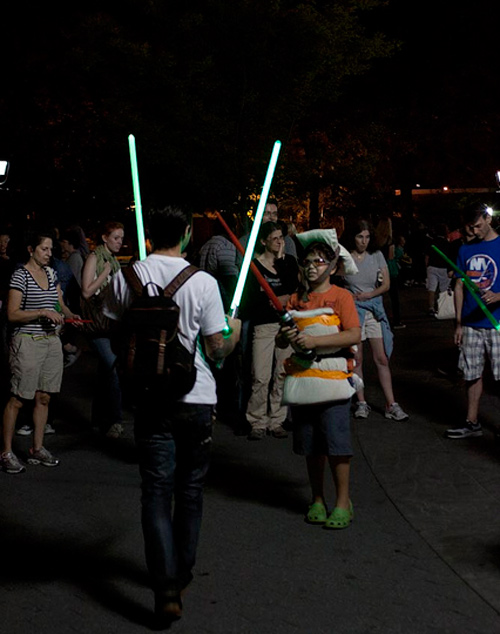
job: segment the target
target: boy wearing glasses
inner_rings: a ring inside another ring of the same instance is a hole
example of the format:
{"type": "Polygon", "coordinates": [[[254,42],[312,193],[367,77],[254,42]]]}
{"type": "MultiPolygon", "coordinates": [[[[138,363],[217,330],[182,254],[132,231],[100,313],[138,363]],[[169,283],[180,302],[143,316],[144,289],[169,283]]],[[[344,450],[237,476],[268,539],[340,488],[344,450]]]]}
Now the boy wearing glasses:
{"type": "MultiPolygon", "coordinates": [[[[350,426],[350,402],[354,389],[351,378],[353,365],[351,348],[362,340],[359,320],[352,295],[346,290],[331,283],[331,276],[338,272],[339,250],[335,231],[317,232],[330,236],[329,243],[314,242],[306,248],[302,265],[302,287],[288,301],[287,307],[298,325],[298,329],[283,327],[277,337],[277,345],[282,347],[292,344],[295,349],[316,350],[315,362],[304,362],[296,355],[286,361],[285,401],[292,405],[294,452],[305,456],[312,495],[312,502],[305,517],[307,523],[323,525],[326,529],[341,529],[349,526],[353,518],[353,508],[349,495],[349,477],[352,452],[350,426]],[[336,491],[336,504],[329,515],[324,494],[324,473],[327,460],[331,470],[336,491]]],[[[348,253],[343,249],[342,257],[347,268],[355,267],[348,253]]]]}

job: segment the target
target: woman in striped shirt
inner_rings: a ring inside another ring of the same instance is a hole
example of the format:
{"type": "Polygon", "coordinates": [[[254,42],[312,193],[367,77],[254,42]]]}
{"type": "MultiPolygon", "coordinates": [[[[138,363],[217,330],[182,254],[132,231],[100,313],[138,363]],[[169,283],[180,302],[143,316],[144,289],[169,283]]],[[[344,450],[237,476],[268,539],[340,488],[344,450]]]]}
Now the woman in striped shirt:
{"type": "Polygon", "coordinates": [[[29,255],[29,261],[14,272],[10,282],[7,307],[7,316],[12,328],[12,336],[9,349],[9,358],[11,373],[11,396],[4,411],[3,420],[3,435],[4,449],[1,455],[1,466],[6,473],[20,473],[26,469],[12,451],[12,443],[17,417],[25,400],[34,400],[33,417],[34,430],[32,447],[29,452],[28,463],[56,467],[60,462],[43,447],[44,432],[47,419],[50,394],[59,392],[62,378],[63,358],[59,332],[66,318],[79,320],[78,316],[73,314],[63,301],[61,290],[54,271],[49,265],[52,254],[52,237],[50,233],[38,232],[28,239],[27,248],[29,255]]]}

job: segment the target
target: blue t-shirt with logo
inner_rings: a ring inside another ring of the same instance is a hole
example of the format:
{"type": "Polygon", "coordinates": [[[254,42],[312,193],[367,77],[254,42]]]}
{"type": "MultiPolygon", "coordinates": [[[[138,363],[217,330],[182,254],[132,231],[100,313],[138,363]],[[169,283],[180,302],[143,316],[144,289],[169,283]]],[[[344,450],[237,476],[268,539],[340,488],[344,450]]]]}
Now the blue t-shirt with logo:
{"type": "MultiPolygon", "coordinates": [[[[500,277],[499,273],[500,257],[500,235],[493,240],[477,242],[463,245],[460,249],[458,254],[457,265],[478,287],[483,292],[490,290],[495,293],[500,292],[500,277]]],[[[493,328],[492,324],[471,294],[464,285],[464,301],[462,311],[462,321],[463,325],[479,328],[493,328]]],[[[488,305],[488,309],[496,319],[500,321],[500,301],[495,304],[488,305]]]]}

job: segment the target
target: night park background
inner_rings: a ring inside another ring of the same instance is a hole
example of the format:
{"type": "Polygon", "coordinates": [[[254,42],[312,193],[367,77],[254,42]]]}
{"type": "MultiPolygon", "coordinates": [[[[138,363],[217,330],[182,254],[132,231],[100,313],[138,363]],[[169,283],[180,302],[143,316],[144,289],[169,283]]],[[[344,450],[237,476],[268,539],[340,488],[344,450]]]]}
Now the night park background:
{"type": "Polygon", "coordinates": [[[228,208],[244,219],[256,201],[275,139],[284,142],[272,192],[286,211],[285,216],[303,228],[328,224],[334,215],[389,213],[404,219],[438,217],[452,222],[472,194],[432,196],[418,206],[411,198],[411,188],[490,189],[489,202],[495,203],[495,171],[500,168],[497,57],[498,5],[482,0],[467,4],[422,0],[389,1],[367,0],[308,1],[286,0],[210,0],[181,3],[152,0],[124,0],[120,2],[18,3],[2,10],[2,76],[0,98],[0,158],[11,161],[9,181],[0,192],[3,219],[16,224],[35,219],[64,224],[79,222],[89,233],[100,220],[114,218],[133,224],[131,177],[127,138],[130,132],[136,136],[143,209],[172,202],[190,205],[195,212],[228,208]]]}

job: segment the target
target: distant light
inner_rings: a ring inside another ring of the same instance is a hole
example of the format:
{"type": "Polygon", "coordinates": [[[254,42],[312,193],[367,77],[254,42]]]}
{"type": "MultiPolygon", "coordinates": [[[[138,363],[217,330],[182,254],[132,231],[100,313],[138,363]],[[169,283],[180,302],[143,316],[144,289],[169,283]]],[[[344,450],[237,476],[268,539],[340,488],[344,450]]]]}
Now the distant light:
{"type": "Polygon", "coordinates": [[[449,189],[447,186],[444,186],[443,189],[443,191],[447,192],[449,189]]]}
{"type": "Polygon", "coordinates": [[[417,183],[416,186],[416,188],[420,188],[421,186],[421,185],[417,183]]]}
{"type": "Polygon", "coordinates": [[[492,208],[488,206],[487,206],[485,210],[487,214],[488,213],[491,216],[493,216],[494,212],[493,208],[492,208]]]}

